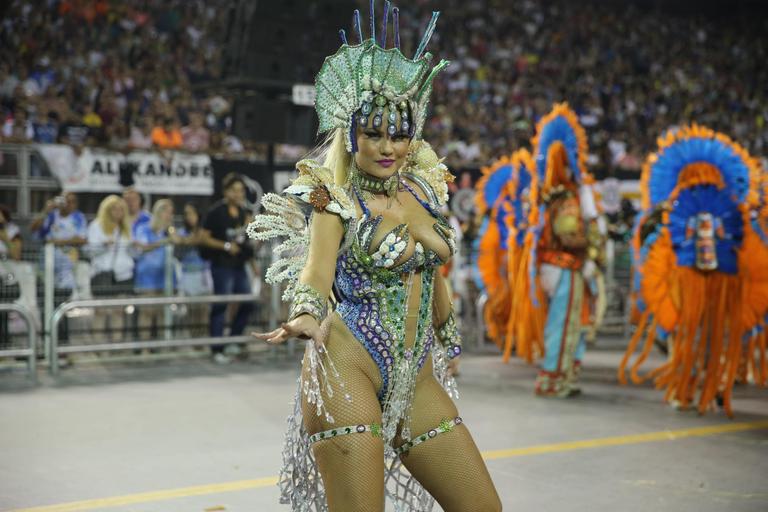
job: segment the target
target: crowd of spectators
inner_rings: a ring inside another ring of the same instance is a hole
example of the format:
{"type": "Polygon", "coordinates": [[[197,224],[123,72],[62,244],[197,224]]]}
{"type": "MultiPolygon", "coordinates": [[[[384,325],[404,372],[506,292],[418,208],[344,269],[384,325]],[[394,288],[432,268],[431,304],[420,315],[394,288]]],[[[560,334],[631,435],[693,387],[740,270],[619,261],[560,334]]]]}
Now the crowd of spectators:
{"type": "MultiPolygon", "coordinates": [[[[402,40],[407,53],[413,50],[433,9],[443,13],[429,49],[438,58],[448,58],[454,63],[436,80],[432,114],[424,133],[454,167],[476,167],[529,142],[536,121],[556,101],[567,100],[575,108],[590,136],[591,164],[606,169],[636,169],[662,131],[684,122],[697,122],[727,132],[757,154],[765,154],[768,144],[768,72],[762,64],[768,56],[766,17],[724,12],[722,16],[705,16],[693,11],[680,15],[643,3],[590,0],[576,2],[568,0],[415,0],[402,15],[402,40]]],[[[87,0],[50,0],[42,2],[14,0],[4,12],[0,51],[0,101],[2,105],[2,138],[6,140],[101,144],[122,148],[175,148],[237,152],[258,147],[231,135],[232,97],[199,84],[217,83],[221,76],[222,51],[230,0],[170,0],[166,2],[87,0]]]]}
{"type": "Polygon", "coordinates": [[[215,84],[220,76],[222,26],[228,13],[229,1],[175,0],[165,2],[88,0],[50,0],[43,2],[16,0],[5,7],[0,34],[0,110],[2,126],[0,139],[14,142],[67,143],[75,146],[90,145],[108,146],[117,149],[183,149],[189,151],[241,152],[244,145],[231,133],[232,97],[205,85],[215,84]]]}
{"type": "MultiPolygon", "coordinates": [[[[54,306],[72,298],[104,297],[109,298],[131,296],[156,297],[169,293],[195,296],[213,294],[250,294],[253,281],[260,276],[252,243],[245,235],[245,227],[251,214],[245,207],[245,184],[241,176],[231,172],[222,180],[223,200],[214,203],[203,215],[196,204],[185,204],[179,229],[174,224],[174,203],[168,198],[156,199],[149,213],[143,206],[142,196],[132,187],[126,188],[121,195],[108,195],[101,201],[95,218],[89,222],[79,208],[77,194],[68,192],[48,201],[44,210],[34,217],[29,225],[30,241],[53,244],[54,306]],[[80,279],[84,267],[86,286],[80,279]]],[[[19,227],[11,221],[11,211],[6,205],[0,205],[0,300],[22,296],[19,270],[32,265],[23,260],[22,250],[25,240],[19,227]]],[[[227,304],[220,303],[210,306],[192,305],[181,323],[189,336],[224,336],[227,323],[227,304]]],[[[103,339],[122,341],[132,329],[125,323],[125,308],[95,308],[92,329],[103,339]]],[[[150,339],[157,336],[165,321],[161,307],[139,307],[135,331],[140,339],[150,339]]],[[[242,334],[255,308],[252,303],[242,303],[234,313],[229,331],[233,336],[242,334]]],[[[220,363],[226,363],[243,349],[237,345],[212,345],[213,358],[220,363]]],[[[64,342],[68,336],[65,322],[59,336],[64,342]]],[[[39,267],[43,266],[45,255],[39,251],[39,267]]],[[[7,328],[0,317],[0,332],[7,328]]],[[[34,309],[35,285],[31,283],[34,309]]]]}
{"type": "Polygon", "coordinates": [[[549,110],[553,102],[568,100],[588,132],[593,165],[607,171],[618,168],[637,169],[664,130],[686,122],[697,122],[729,134],[756,154],[768,154],[768,71],[763,64],[768,58],[768,16],[735,11],[722,3],[720,16],[703,15],[695,2],[688,2],[685,14],[646,9],[649,3],[558,0],[444,0],[440,2],[417,1],[421,16],[401,16],[407,24],[402,41],[417,41],[433,9],[443,11],[429,51],[453,62],[435,83],[434,110],[424,134],[455,167],[482,165],[499,155],[528,144],[537,119],[549,110]]]}

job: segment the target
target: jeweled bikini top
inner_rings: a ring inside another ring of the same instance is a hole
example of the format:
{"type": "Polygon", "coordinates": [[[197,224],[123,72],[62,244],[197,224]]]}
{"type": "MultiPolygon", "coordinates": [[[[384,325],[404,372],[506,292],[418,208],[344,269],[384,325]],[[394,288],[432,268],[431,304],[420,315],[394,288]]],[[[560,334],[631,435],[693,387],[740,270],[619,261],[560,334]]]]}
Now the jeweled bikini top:
{"type": "MultiPolygon", "coordinates": [[[[413,253],[409,257],[405,257],[411,237],[408,225],[404,223],[396,226],[386,233],[375,249],[372,247],[376,232],[383,220],[383,215],[373,215],[358,190],[353,189],[363,211],[363,216],[358,222],[355,236],[357,245],[361,250],[361,257],[368,263],[377,268],[381,268],[400,273],[408,273],[420,268],[437,266],[445,263],[449,258],[443,260],[437,252],[430,248],[425,249],[421,242],[415,241],[413,253]]],[[[419,203],[438,221],[432,225],[435,231],[446,244],[449,250],[450,257],[455,253],[455,244],[453,230],[445,217],[433,209],[427,202],[423,201],[408,183],[400,178],[400,184],[414,196],[419,203]]]]}

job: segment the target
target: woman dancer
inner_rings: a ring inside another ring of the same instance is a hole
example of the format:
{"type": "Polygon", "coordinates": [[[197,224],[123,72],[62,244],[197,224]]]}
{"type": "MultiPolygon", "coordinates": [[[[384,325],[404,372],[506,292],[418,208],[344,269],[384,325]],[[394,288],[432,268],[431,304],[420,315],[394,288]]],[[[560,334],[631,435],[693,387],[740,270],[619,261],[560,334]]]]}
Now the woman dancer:
{"type": "Polygon", "coordinates": [[[371,37],[363,41],[359,12],[354,12],[358,44],[349,45],[342,30],[343,45],[335,55],[327,58],[316,79],[317,107],[321,132],[330,132],[323,165],[305,160],[296,165],[300,174],[283,196],[267,195],[263,201],[267,214],[256,217],[248,232],[257,239],[288,236],[277,252],[287,255],[269,270],[267,280],[289,280],[286,296],[291,302],[289,321],[274,331],[255,335],[274,344],[295,336],[308,339],[294,415],[290,417],[280,481],[283,502],[291,504],[294,510],[383,511],[387,495],[399,510],[431,510],[434,497],[446,512],[495,511],[502,507],[482,458],[446,389],[452,390],[446,359],[460,355],[461,348],[450,301],[438,269],[454,252],[453,231],[438,209],[446,202],[448,172],[426,142],[420,140],[432,79],[448,62],[442,61],[430,70],[431,55],[423,52],[438,19],[435,13],[413,59],[406,59],[399,50],[398,11],[394,9],[394,48],[386,49],[388,1],[378,41],[375,36],[373,6],[371,1],[371,37]],[[410,471],[411,478],[400,470],[401,463],[410,471]]]}

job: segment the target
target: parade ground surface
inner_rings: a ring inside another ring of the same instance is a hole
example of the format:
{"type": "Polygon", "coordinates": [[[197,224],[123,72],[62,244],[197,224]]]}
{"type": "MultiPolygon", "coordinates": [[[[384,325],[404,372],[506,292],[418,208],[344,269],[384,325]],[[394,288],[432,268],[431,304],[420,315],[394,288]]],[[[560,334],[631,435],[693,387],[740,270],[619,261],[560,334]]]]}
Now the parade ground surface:
{"type": "MultiPolygon", "coordinates": [[[[0,379],[0,511],[71,512],[91,510],[122,512],[261,512],[290,510],[278,504],[276,483],[285,421],[294,392],[298,363],[258,355],[226,367],[215,366],[201,353],[123,362],[77,361],[54,379],[41,372],[37,385],[32,385],[18,368],[3,368],[0,379]]],[[[586,356],[582,396],[564,401],[533,397],[534,369],[516,360],[504,365],[494,353],[466,354],[461,366],[459,410],[483,453],[506,511],[768,511],[768,390],[737,386],[734,399],[735,418],[731,421],[720,410],[702,417],[691,411],[678,411],[662,402],[661,393],[648,386],[619,387],[614,373],[621,355],[621,344],[603,341],[586,356]]]]}

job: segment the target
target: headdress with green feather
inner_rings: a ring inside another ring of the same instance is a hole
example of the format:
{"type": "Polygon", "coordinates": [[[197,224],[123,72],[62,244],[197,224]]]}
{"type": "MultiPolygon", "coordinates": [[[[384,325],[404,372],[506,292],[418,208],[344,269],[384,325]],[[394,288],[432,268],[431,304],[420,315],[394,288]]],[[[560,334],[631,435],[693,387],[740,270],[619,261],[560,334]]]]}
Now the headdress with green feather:
{"type": "Polygon", "coordinates": [[[394,47],[387,49],[387,34],[390,2],[386,1],[378,41],[375,30],[374,0],[370,0],[370,38],[363,39],[359,10],[354,11],[354,26],[359,44],[349,45],[344,29],[339,32],[343,43],[335,54],[326,58],[316,77],[316,109],[319,119],[319,134],[342,127],[348,135],[346,139],[347,151],[356,152],[355,131],[356,122],[366,126],[373,115],[373,126],[377,128],[386,122],[387,131],[391,136],[399,132],[404,132],[417,139],[421,137],[434,77],[450,63],[442,59],[435,67],[431,65],[432,55],[424,51],[434,31],[439,12],[434,12],[424,35],[412,59],[407,58],[400,52],[399,23],[399,12],[397,8],[392,9],[394,47]],[[384,109],[388,107],[389,115],[384,120],[384,109]],[[398,128],[396,112],[400,114],[398,128]]]}

